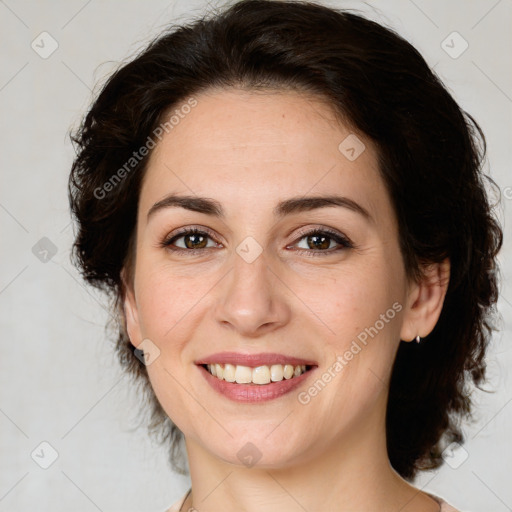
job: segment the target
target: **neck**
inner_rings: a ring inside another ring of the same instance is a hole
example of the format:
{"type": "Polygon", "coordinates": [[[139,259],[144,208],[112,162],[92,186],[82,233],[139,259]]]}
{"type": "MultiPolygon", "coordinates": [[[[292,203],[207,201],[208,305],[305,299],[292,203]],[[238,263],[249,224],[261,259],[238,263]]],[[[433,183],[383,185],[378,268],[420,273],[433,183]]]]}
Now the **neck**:
{"type": "Polygon", "coordinates": [[[192,485],[192,491],[181,510],[197,510],[203,512],[223,511],[232,512],[243,510],[250,512],[262,511],[271,512],[315,510],[343,512],[348,510],[391,512],[439,512],[439,505],[403,480],[391,467],[388,460],[384,427],[380,429],[375,428],[376,422],[368,419],[353,428],[351,434],[346,434],[323,450],[313,446],[310,451],[313,455],[305,455],[300,462],[284,466],[260,468],[256,466],[248,468],[227,463],[209,453],[200,445],[188,439],[186,441],[192,485]]]}

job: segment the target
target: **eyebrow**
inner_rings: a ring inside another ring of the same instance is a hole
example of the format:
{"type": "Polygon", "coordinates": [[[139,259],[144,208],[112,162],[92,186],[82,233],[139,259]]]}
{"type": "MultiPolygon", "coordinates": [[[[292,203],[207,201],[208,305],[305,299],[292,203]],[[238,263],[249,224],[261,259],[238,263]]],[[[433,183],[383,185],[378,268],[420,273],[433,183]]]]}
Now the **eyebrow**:
{"type": "MultiPolygon", "coordinates": [[[[274,208],[273,213],[275,217],[283,217],[287,215],[329,207],[343,207],[359,214],[369,221],[373,222],[373,218],[367,210],[355,201],[349,198],[337,195],[295,197],[282,201],[274,208]]],[[[213,199],[204,197],[170,194],[154,204],[149,210],[147,216],[147,220],[158,211],[168,208],[174,207],[178,207],[224,219],[225,213],[221,203],[213,199]]]]}

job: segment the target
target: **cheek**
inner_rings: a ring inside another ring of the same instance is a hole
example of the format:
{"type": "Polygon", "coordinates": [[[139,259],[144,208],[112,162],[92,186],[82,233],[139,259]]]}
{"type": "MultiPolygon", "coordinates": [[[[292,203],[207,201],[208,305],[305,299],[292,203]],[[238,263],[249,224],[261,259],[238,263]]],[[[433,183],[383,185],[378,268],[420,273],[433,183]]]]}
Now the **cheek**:
{"type": "Polygon", "coordinates": [[[324,280],[322,287],[311,287],[307,280],[303,282],[302,293],[309,298],[308,305],[326,327],[321,330],[325,333],[323,340],[324,352],[326,357],[325,364],[330,367],[340,360],[337,373],[344,376],[336,381],[360,394],[362,386],[371,394],[380,387],[380,383],[388,381],[399,340],[401,312],[403,309],[399,270],[393,269],[382,259],[369,265],[348,267],[334,278],[324,280]]]}
{"type": "Polygon", "coordinates": [[[194,274],[182,275],[166,265],[148,265],[144,267],[141,261],[137,292],[139,320],[145,336],[157,340],[162,343],[174,336],[187,325],[193,322],[206,301],[208,294],[215,282],[213,276],[200,272],[194,274]]]}
{"type": "Polygon", "coordinates": [[[339,341],[351,338],[378,322],[378,328],[382,331],[382,320],[388,326],[398,322],[390,322],[396,319],[398,306],[392,307],[395,302],[399,303],[403,299],[399,282],[398,274],[384,264],[373,260],[371,265],[358,266],[354,265],[348,266],[341,272],[333,273],[326,277],[302,274],[296,278],[295,289],[299,290],[298,295],[303,298],[307,305],[329,329],[332,339],[339,341]],[[385,316],[384,320],[381,319],[381,314],[385,316]]]}
{"type": "Polygon", "coordinates": [[[193,408],[195,403],[191,403],[190,396],[184,389],[180,381],[185,382],[185,377],[171,365],[170,365],[165,353],[146,368],[152,389],[156,397],[166,414],[181,431],[189,432],[194,430],[194,420],[201,411],[194,411],[190,414],[191,404],[193,408]]]}

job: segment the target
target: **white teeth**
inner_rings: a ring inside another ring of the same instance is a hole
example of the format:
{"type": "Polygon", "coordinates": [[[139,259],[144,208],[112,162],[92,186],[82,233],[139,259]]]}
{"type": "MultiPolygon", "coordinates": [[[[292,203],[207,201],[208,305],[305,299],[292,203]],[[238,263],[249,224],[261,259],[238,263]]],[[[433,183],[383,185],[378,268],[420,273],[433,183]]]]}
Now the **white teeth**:
{"type": "Polygon", "coordinates": [[[298,365],[294,366],[289,364],[283,365],[278,364],[269,366],[264,365],[253,368],[247,366],[227,364],[224,365],[216,363],[206,365],[209,372],[218,379],[233,383],[242,384],[249,384],[251,383],[261,385],[282,381],[283,379],[287,380],[299,376],[306,371],[306,365],[298,365]]]}
{"type": "Polygon", "coordinates": [[[285,365],[283,371],[285,380],[286,379],[291,379],[294,374],[294,367],[291,365],[285,365]]]}
{"type": "Polygon", "coordinates": [[[236,367],[230,364],[225,364],[224,367],[223,379],[228,382],[235,382],[235,373],[236,367]]]}
{"type": "Polygon", "coordinates": [[[266,384],[270,383],[271,378],[270,374],[270,370],[268,366],[262,366],[252,369],[252,382],[255,384],[266,384]]]}
{"type": "Polygon", "coordinates": [[[271,379],[273,382],[280,381],[283,379],[284,373],[283,366],[281,365],[272,365],[270,369],[271,379]]]}
{"type": "Polygon", "coordinates": [[[237,365],[236,367],[235,374],[235,381],[239,384],[244,384],[251,383],[252,379],[252,371],[250,367],[237,365]]]}

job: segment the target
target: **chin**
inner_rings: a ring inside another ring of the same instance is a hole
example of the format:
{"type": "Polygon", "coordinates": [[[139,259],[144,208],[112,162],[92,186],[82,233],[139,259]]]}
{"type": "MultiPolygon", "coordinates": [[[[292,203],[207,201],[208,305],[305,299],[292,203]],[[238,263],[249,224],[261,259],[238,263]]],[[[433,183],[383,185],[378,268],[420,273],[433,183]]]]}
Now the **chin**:
{"type": "Polygon", "coordinates": [[[239,424],[238,431],[226,424],[226,428],[232,437],[226,434],[216,440],[211,438],[201,440],[200,444],[214,457],[227,463],[241,467],[267,469],[273,469],[289,467],[307,458],[304,450],[308,450],[307,437],[300,439],[296,437],[289,430],[283,429],[278,436],[275,429],[281,419],[279,421],[265,422],[257,426],[252,422],[244,427],[239,424]]]}

